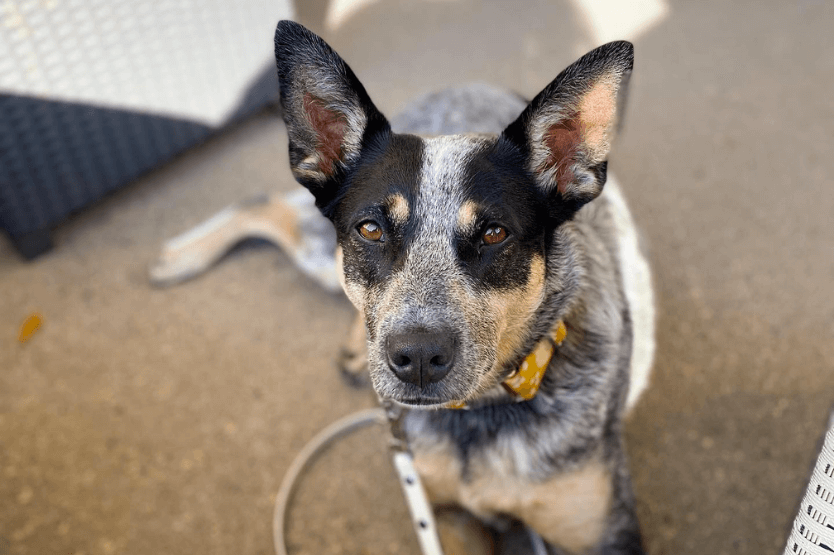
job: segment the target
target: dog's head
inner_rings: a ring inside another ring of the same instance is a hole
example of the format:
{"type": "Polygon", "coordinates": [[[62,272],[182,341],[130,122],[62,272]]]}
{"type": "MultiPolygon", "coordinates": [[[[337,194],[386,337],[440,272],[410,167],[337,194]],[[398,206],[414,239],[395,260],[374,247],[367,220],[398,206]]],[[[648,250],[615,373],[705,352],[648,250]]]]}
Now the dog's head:
{"type": "Polygon", "coordinates": [[[318,206],[337,228],[346,294],[366,318],[369,369],[374,387],[381,396],[411,405],[430,406],[471,399],[497,383],[527,354],[525,350],[552,324],[572,265],[570,244],[560,228],[579,208],[600,194],[606,178],[606,160],[616,128],[633,56],[633,46],[624,42],[606,44],[581,58],[547,86],[500,136],[450,136],[427,138],[393,133],[350,68],[324,41],[298,24],[283,20],[277,27],[275,43],[282,102],[289,136],[290,161],[294,177],[314,194],[318,206]]]}

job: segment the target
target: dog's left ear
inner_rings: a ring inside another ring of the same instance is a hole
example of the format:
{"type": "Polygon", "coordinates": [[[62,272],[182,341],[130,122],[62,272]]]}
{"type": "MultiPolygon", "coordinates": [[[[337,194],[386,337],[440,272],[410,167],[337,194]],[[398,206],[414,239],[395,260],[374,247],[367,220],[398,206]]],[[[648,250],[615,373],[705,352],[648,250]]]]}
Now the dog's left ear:
{"type": "Polygon", "coordinates": [[[295,179],[314,194],[317,206],[324,211],[337,195],[346,174],[356,162],[362,149],[374,139],[391,131],[388,122],[376,108],[364,88],[348,65],[325,41],[298,23],[286,20],[278,22],[275,35],[275,52],[283,113],[289,137],[290,163],[295,179]]]}
{"type": "Polygon", "coordinates": [[[606,44],[588,53],[566,69],[540,93],[534,99],[517,119],[505,129],[501,138],[517,146],[524,154],[528,169],[550,200],[550,211],[554,217],[563,218],[572,214],[582,206],[600,194],[606,179],[607,160],[623,109],[628,82],[633,65],[633,45],[625,40],[606,44]]]}

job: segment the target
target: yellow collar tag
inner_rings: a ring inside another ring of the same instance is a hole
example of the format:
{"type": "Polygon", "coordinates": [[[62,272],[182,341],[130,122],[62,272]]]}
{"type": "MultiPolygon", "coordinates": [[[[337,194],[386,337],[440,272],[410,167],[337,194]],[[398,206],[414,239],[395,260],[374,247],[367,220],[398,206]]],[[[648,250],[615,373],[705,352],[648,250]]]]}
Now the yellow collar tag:
{"type": "MultiPolygon", "coordinates": [[[[532,353],[528,355],[517,370],[501,384],[505,390],[524,401],[534,398],[537,393],[556,346],[560,345],[566,337],[567,330],[563,322],[559,321],[555,328],[553,336],[544,338],[537,344],[532,353]]],[[[466,407],[466,402],[453,402],[448,404],[446,408],[461,409],[466,407]]]]}

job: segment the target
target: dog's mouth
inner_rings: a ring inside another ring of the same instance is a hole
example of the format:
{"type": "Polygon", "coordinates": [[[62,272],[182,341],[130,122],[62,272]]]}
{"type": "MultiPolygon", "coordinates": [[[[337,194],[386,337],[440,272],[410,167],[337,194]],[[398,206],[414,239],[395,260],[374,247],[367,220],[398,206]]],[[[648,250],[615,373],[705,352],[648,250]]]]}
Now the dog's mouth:
{"type": "Polygon", "coordinates": [[[450,376],[452,383],[434,383],[422,388],[397,380],[389,370],[382,375],[386,377],[382,383],[375,383],[375,388],[380,397],[394,402],[405,407],[423,409],[442,408],[456,405],[461,400],[473,394],[467,387],[463,387],[456,376],[450,376]]]}
{"type": "Polygon", "coordinates": [[[480,388],[474,388],[464,385],[468,378],[455,375],[451,376],[449,382],[435,383],[423,388],[416,387],[410,384],[405,384],[398,380],[394,383],[389,379],[393,377],[388,371],[386,383],[376,390],[381,396],[405,407],[420,409],[453,408],[462,406],[480,391],[480,388]]]}
{"type": "Polygon", "coordinates": [[[430,408],[443,406],[455,401],[459,397],[465,393],[454,387],[448,387],[448,384],[432,384],[428,387],[422,388],[415,387],[410,384],[403,384],[402,382],[392,383],[388,382],[387,387],[382,388],[382,391],[378,391],[382,397],[404,406],[419,408],[430,408]]]}
{"type": "Polygon", "coordinates": [[[425,408],[439,408],[447,405],[450,401],[434,397],[408,397],[410,398],[392,399],[397,403],[408,407],[425,408]]]}

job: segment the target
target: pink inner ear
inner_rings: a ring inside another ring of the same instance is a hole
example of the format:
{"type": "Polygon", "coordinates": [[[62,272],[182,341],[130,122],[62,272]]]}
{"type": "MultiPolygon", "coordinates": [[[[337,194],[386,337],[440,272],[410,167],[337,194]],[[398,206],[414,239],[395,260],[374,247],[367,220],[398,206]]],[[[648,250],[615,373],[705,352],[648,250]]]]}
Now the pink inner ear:
{"type": "Polygon", "coordinates": [[[319,160],[319,170],[328,176],[334,174],[334,164],[341,159],[344,141],[348,128],[348,124],[344,115],[334,110],[328,108],[322,100],[306,92],[303,99],[303,106],[316,135],[316,150],[319,160]]]}
{"type": "Polygon", "coordinates": [[[551,126],[544,135],[544,142],[550,153],[544,164],[544,169],[553,168],[557,183],[557,188],[560,193],[567,194],[569,185],[574,179],[573,171],[571,167],[582,139],[581,124],[576,117],[565,120],[551,126]]]}

